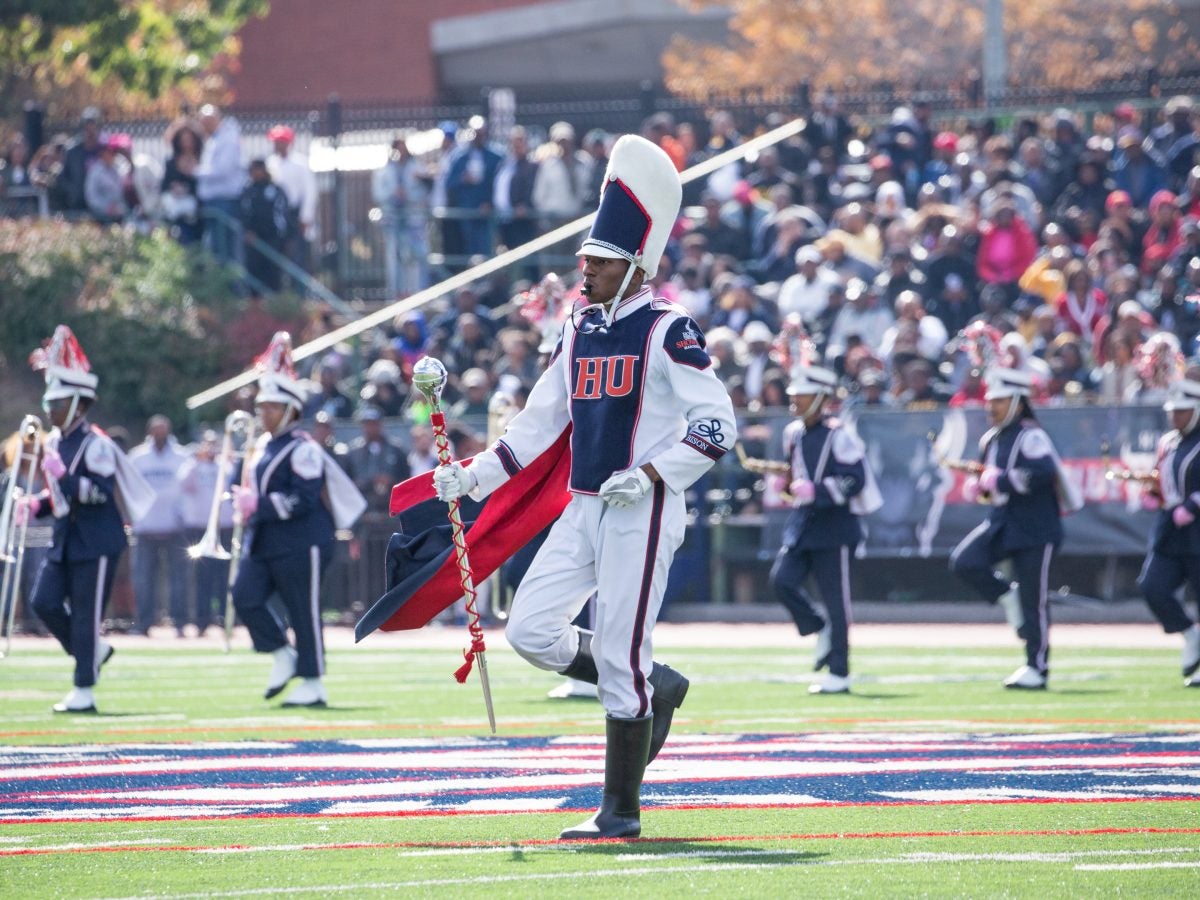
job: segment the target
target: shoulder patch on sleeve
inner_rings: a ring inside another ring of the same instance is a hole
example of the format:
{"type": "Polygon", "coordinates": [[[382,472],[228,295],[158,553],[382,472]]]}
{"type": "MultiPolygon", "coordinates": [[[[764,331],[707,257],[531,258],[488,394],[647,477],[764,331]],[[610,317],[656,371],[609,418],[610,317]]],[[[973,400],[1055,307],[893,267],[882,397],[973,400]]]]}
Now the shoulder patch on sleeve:
{"type": "Polygon", "coordinates": [[[293,471],[302,478],[311,480],[320,477],[323,471],[323,457],[321,449],[313,440],[301,440],[291,455],[291,463],[293,471]]]}
{"type": "Polygon", "coordinates": [[[98,436],[92,438],[88,443],[85,453],[84,461],[87,468],[94,474],[107,477],[116,473],[116,448],[110,440],[98,436]]]}
{"type": "Polygon", "coordinates": [[[832,453],[836,461],[842,464],[853,464],[862,460],[864,455],[864,447],[859,439],[843,428],[837,428],[833,435],[832,453]]]}
{"type": "Polygon", "coordinates": [[[1026,432],[1022,438],[1020,451],[1027,459],[1038,459],[1053,455],[1053,446],[1046,432],[1040,428],[1033,428],[1026,432]]]}
{"type": "Polygon", "coordinates": [[[711,360],[706,351],[706,342],[698,325],[690,317],[679,317],[668,326],[663,345],[668,357],[677,363],[701,370],[711,367],[711,360]]]}

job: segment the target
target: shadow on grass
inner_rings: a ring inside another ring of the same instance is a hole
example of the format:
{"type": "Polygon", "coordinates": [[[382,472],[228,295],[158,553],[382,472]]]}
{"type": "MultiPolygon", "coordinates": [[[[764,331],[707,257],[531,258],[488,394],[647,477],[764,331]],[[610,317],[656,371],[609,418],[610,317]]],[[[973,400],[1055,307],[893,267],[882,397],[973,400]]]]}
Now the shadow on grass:
{"type": "MultiPolygon", "coordinates": [[[[649,837],[627,840],[616,839],[587,841],[562,841],[561,846],[577,853],[585,853],[608,857],[623,856],[630,862],[636,862],[638,858],[659,859],[665,855],[673,857],[684,857],[698,862],[727,863],[739,860],[752,860],[758,863],[805,865],[822,859],[830,855],[820,852],[726,844],[719,842],[696,842],[692,840],[649,837]]],[[[524,858],[521,848],[516,848],[512,859],[519,862],[524,858]]]]}

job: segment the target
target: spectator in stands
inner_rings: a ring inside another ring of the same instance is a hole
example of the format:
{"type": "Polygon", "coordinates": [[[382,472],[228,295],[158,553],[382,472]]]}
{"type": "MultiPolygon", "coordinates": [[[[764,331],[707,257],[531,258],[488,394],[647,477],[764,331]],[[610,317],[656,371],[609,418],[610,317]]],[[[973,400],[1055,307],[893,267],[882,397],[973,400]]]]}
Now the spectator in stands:
{"type": "Polygon", "coordinates": [[[85,191],[87,173],[99,157],[102,149],[101,130],[101,113],[97,107],[89,106],[83,110],[80,123],[80,132],[66,149],[62,177],[64,189],[65,208],[70,211],[83,211],[88,209],[85,191]]]}
{"type": "Polygon", "coordinates": [[[775,364],[771,353],[774,336],[773,330],[761,321],[751,321],[746,325],[742,335],[745,346],[745,354],[743,362],[743,382],[748,404],[761,402],[765,386],[766,374],[775,364]]]}
{"type": "Polygon", "coordinates": [[[67,209],[65,196],[66,186],[63,175],[68,141],[67,135],[59,134],[36,150],[30,163],[31,178],[34,185],[46,191],[49,209],[55,213],[67,209]]]}
{"type": "Polygon", "coordinates": [[[486,372],[481,368],[467,368],[458,381],[463,395],[448,409],[448,416],[456,420],[467,418],[483,419],[487,417],[489,396],[491,392],[491,382],[486,372]]]}
{"type": "Polygon", "coordinates": [[[916,351],[921,357],[931,361],[941,360],[942,351],[948,340],[947,329],[940,319],[926,313],[922,298],[917,292],[909,290],[901,293],[894,302],[896,320],[884,333],[878,346],[879,354],[885,358],[891,356],[899,330],[907,323],[911,323],[915,331],[916,351]]]}
{"type": "Polygon", "coordinates": [[[539,146],[535,154],[537,168],[532,195],[532,203],[545,220],[542,226],[548,230],[580,215],[582,210],[582,197],[601,186],[594,184],[597,162],[595,154],[576,149],[574,128],[568,122],[557,122],[551,126],[548,141],[539,146]]]}
{"type": "Polygon", "coordinates": [[[825,356],[826,362],[830,363],[844,356],[851,345],[851,339],[855,338],[863,345],[872,350],[880,346],[884,334],[893,322],[892,312],[880,305],[878,293],[869,285],[857,278],[847,283],[846,294],[847,305],[842,307],[830,330],[825,356]]]}
{"type": "Polygon", "coordinates": [[[827,147],[831,149],[835,155],[835,159],[838,163],[845,158],[848,143],[853,135],[853,128],[847,118],[840,112],[837,97],[831,90],[827,89],[821,95],[818,107],[810,117],[804,131],[804,136],[816,153],[827,147]]]}
{"type": "Polygon", "coordinates": [[[1048,161],[1045,142],[1038,136],[1028,136],[1019,145],[1018,153],[1021,170],[1020,183],[1031,191],[1043,208],[1049,207],[1055,199],[1057,187],[1057,174],[1048,161]]]}
{"type": "Polygon", "coordinates": [[[718,197],[711,191],[707,190],[702,192],[700,199],[705,211],[705,219],[692,229],[692,233],[704,236],[709,251],[715,254],[728,254],[739,260],[746,259],[750,253],[750,243],[745,234],[726,222],[722,216],[722,205],[718,197]]]}
{"type": "Polygon", "coordinates": [[[343,373],[343,364],[340,356],[331,353],[322,359],[318,365],[315,373],[318,380],[318,387],[309,395],[300,418],[311,419],[322,410],[335,419],[347,418],[353,413],[353,404],[349,397],[340,390],[338,383],[343,373]]]}
{"type": "Polygon", "coordinates": [[[821,252],[826,264],[842,282],[847,282],[853,278],[869,282],[873,281],[879,273],[879,268],[847,251],[847,233],[839,229],[833,229],[813,243],[821,252]]]}
{"type": "Polygon", "coordinates": [[[804,219],[792,211],[779,216],[773,229],[774,233],[771,243],[762,255],[749,261],[745,266],[745,271],[761,283],[781,283],[795,273],[795,255],[807,242],[807,225],[804,219]]]}
{"type": "Polygon", "coordinates": [[[32,186],[32,175],[29,164],[29,148],[24,135],[16,134],[10,140],[6,154],[0,161],[0,197],[15,188],[26,188],[32,186]]]}
{"type": "Polygon", "coordinates": [[[1054,210],[1057,218],[1064,218],[1070,209],[1076,208],[1089,212],[1098,220],[1103,217],[1106,201],[1114,186],[1106,176],[1106,162],[1101,154],[1089,151],[1078,158],[1073,178],[1067,183],[1055,202],[1054,210]]]}
{"type": "Polygon", "coordinates": [[[170,155],[165,163],[162,184],[162,216],[172,236],[182,244],[193,244],[200,240],[203,230],[195,173],[200,161],[204,140],[202,130],[189,118],[183,117],[171,124],[164,137],[170,149],[170,155]]]}
{"type": "Polygon", "coordinates": [[[397,333],[391,342],[391,348],[406,376],[411,375],[412,367],[422,356],[426,355],[430,340],[424,313],[419,310],[413,310],[398,317],[397,333]]]}
{"type": "Polygon", "coordinates": [[[1152,131],[1148,142],[1153,152],[1163,161],[1168,182],[1167,187],[1172,190],[1179,190],[1183,185],[1190,169],[1200,161],[1197,157],[1197,151],[1200,140],[1195,131],[1193,120],[1193,100],[1185,94],[1171,98],[1164,107],[1166,122],[1152,131]]]}
{"type": "Polygon", "coordinates": [[[1069,246],[1060,245],[1052,248],[1045,248],[1021,276],[1018,283],[1021,291],[1038,296],[1043,302],[1056,303],[1066,289],[1066,279],[1065,270],[1074,258],[1069,246]]]}
{"type": "Polygon", "coordinates": [[[782,283],[777,299],[777,304],[781,316],[785,317],[791,314],[797,314],[807,323],[813,322],[828,306],[829,296],[838,279],[834,273],[823,265],[822,253],[814,246],[807,245],[797,249],[794,255],[795,272],[782,283]]]}
{"type": "Polygon", "coordinates": [[[914,265],[911,252],[906,245],[892,249],[887,258],[887,268],[875,279],[875,285],[881,296],[881,302],[892,305],[900,295],[907,292],[913,292],[923,296],[928,286],[925,275],[914,265]]]}
{"type": "Polygon", "coordinates": [[[472,313],[477,319],[479,325],[489,338],[494,332],[495,326],[490,311],[479,302],[479,293],[475,286],[467,285],[458,289],[455,294],[453,306],[435,317],[431,324],[431,330],[443,345],[448,344],[460,327],[462,317],[472,313]]]}
{"type": "Polygon", "coordinates": [[[129,454],[130,462],[155,491],[156,496],[151,510],[134,523],[133,572],[136,613],[132,633],[146,635],[150,627],[158,624],[162,612],[159,589],[160,577],[166,580],[169,611],[178,637],[185,637],[184,626],[189,623],[185,538],[180,473],[189,456],[173,437],[171,422],[165,415],[155,415],[148,420],[146,440],[129,454]]]}
{"type": "Polygon", "coordinates": [[[118,143],[113,135],[104,141],[98,157],[87,171],[84,192],[88,211],[100,224],[114,224],[122,222],[130,212],[125,199],[125,162],[118,154],[118,143]]]}
{"type": "Polygon", "coordinates": [[[494,362],[495,349],[490,330],[484,326],[483,320],[478,313],[463,313],[458,317],[456,330],[445,346],[445,354],[451,362],[450,366],[453,372],[463,372],[470,368],[490,369],[494,362]]]}
{"type": "Polygon", "coordinates": [[[1149,223],[1142,211],[1134,208],[1132,199],[1128,193],[1122,190],[1115,190],[1107,197],[1105,209],[1106,215],[1101,225],[1099,239],[1114,245],[1119,248],[1124,257],[1136,266],[1140,263],[1142,255],[1144,236],[1149,227],[1149,223]]]}
{"type": "Polygon", "coordinates": [[[245,267],[252,282],[250,288],[252,294],[264,288],[268,291],[277,291],[281,288],[282,269],[259,244],[278,254],[282,253],[289,229],[288,219],[289,211],[286,194],[273,182],[265,160],[253,159],[249,166],[249,182],[241,193],[238,218],[243,229],[245,267]]]}
{"type": "Polygon", "coordinates": [[[944,277],[941,291],[932,295],[925,305],[928,313],[942,322],[949,334],[957,334],[980,313],[980,307],[974,292],[969,290],[959,274],[951,272],[944,277]]]}
{"type": "MultiPolygon", "coordinates": [[[[495,182],[494,203],[499,224],[501,244],[510,249],[519,246],[533,239],[537,232],[536,210],[533,201],[534,186],[539,167],[529,157],[528,139],[525,129],[519,125],[510,130],[508,150],[500,165],[495,182]]],[[[531,280],[537,277],[536,265],[527,272],[531,280]]]]}
{"type": "Polygon", "coordinates": [[[719,299],[719,307],[712,319],[713,327],[726,326],[741,334],[749,323],[753,321],[763,322],[772,331],[777,330],[778,324],[775,316],[755,290],[754,280],[746,276],[736,276],[731,280],[719,299]]]}
{"type": "MultiPolygon", "coordinates": [[[[741,244],[745,249],[734,255],[738,259],[743,259],[753,246],[754,238],[766,221],[772,217],[775,211],[769,202],[759,199],[746,180],[741,180],[734,185],[731,199],[721,206],[721,220],[733,228],[739,236],[741,244]]],[[[710,250],[717,254],[726,252],[713,247],[710,241],[710,250]]]]}
{"type": "Polygon", "coordinates": [[[396,417],[401,414],[405,401],[405,397],[402,391],[402,373],[397,363],[389,359],[377,359],[368,369],[366,375],[367,384],[363,387],[359,397],[362,403],[375,407],[386,417],[396,417]]]}
{"type": "Polygon", "coordinates": [[[1152,254],[1155,248],[1160,248],[1156,254],[1161,260],[1169,259],[1181,245],[1180,217],[1175,195],[1165,189],[1156,193],[1150,201],[1149,212],[1150,223],[1143,239],[1143,258],[1152,254]]]}
{"type": "Polygon", "coordinates": [[[447,197],[450,207],[460,211],[463,216],[461,223],[465,253],[470,257],[491,255],[493,248],[492,220],[495,178],[502,158],[489,147],[486,120],[481,116],[473,116],[469,122],[466,137],[466,145],[451,163],[447,179],[447,197]]]}
{"type": "Polygon", "coordinates": [[[410,450],[406,459],[411,474],[416,475],[433,469],[439,464],[433,432],[430,426],[426,424],[418,424],[411,427],[410,432],[410,450]]]}
{"type": "MultiPolygon", "coordinates": [[[[464,150],[458,143],[458,126],[455,122],[447,120],[438,124],[442,139],[434,169],[434,177],[429,200],[431,209],[445,212],[451,204],[448,193],[448,180],[451,167],[464,150]]],[[[464,238],[460,220],[450,215],[444,215],[440,220],[442,251],[446,257],[456,257],[464,252],[464,238]]]]}
{"type": "Polygon", "coordinates": [[[497,335],[497,342],[501,348],[501,355],[494,366],[493,375],[498,379],[506,375],[513,376],[524,384],[532,385],[541,373],[536,353],[537,347],[536,337],[531,333],[507,327],[497,335]]]}
{"type": "Polygon", "coordinates": [[[280,188],[286,197],[288,206],[287,229],[283,245],[284,255],[302,269],[308,271],[310,242],[316,237],[316,212],[318,199],[316,179],[305,157],[294,150],[295,132],[289,125],[277,124],[268,130],[267,137],[272,143],[275,150],[266,158],[266,165],[274,184],[280,188]]]}
{"type": "Polygon", "coordinates": [[[342,462],[345,471],[368,502],[368,511],[381,516],[387,516],[392,485],[407,479],[410,471],[405,453],[402,448],[388,437],[383,428],[383,412],[377,407],[368,404],[357,411],[354,417],[361,425],[361,434],[352,441],[342,462]]]}
{"type": "Polygon", "coordinates": [[[1015,205],[1008,202],[998,202],[994,208],[992,216],[982,223],[980,244],[977,257],[977,272],[981,281],[1003,287],[1007,299],[1016,299],[1019,278],[1035,259],[1037,250],[1036,239],[1023,219],[1016,215],[1015,205]]]}
{"type": "Polygon", "coordinates": [[[592,129],[585,135],[582,148],[590,158],[587,168],[589,172],[581,206],[584,209],[590,209],[598,205],[608,163],[609,136],[602,129],[592,129]]]}
{"type": "Polygon", "coordinates": [[[1149,154],[1145,152],[1143,135],[1136,127],[1129,126],[1122,130],[1117,139],[1116,150],[1112,163],[1113,179],[1116,187],[1126,193],[1137,207],[1146,209],[1154,193],[1166,187],[1166,177],[1162,166],[1149,154]]]}
{"type": "Polygon", "coordinates": [[[1095,286],[1093,276],[1087,265],[1082,260],[1073,260],[1065,269],[1066,289],[1056,300],[1056,310],[1059,330],[1070,332],[1085,339],[1090,344],[1094,329],[1105,313],[1107,305],[1107,297],[1103,291],[1095,286]]]}
{"type": "Polygon", "coordinates": [[[690,316],[699,324],[702,329],[707,329],[713,301],[711,292],[703,280],[700,267],[695,261],[684,261],[679,267],[674,277],[676,284],[679,304],[685,308],[690,316]]]}
{"type": "Polygon", "coordinates": [[[393,140],[387,163],[374,173],[372,180],[372,198],[381,210],[385,242],[385,280],[389,297],[414,293],[430,285],[428,223],[429,219],[432,173],[426,169],[412,156],[405,138],[398,134],[393,140]]]}
{"type": "Polygon", "coordinates": [[[854,257],[864,260],[872,266],[878,266],[883,258],[884,248],[880,229],[869,218],[866,210],[859,202],[849,204],[840,211],[836,218],[840,228],[840,235],[847,252],[854,257]]]}
{"type": "Polygon", "coordinates": [[[194,171],[197,182],[196,190],[206,219],[205,232],[208,248],[219,261],[226,262],[241,260],[240,246],[236,236],[236,224],[239,217],[241,196],[246,177],[241,160],[241,139],[239,126],[234,118],[223,115],[217,107],[206,103],[199,111],[200,124],[206,138],[201,151],[200,160],[194,171]]]}

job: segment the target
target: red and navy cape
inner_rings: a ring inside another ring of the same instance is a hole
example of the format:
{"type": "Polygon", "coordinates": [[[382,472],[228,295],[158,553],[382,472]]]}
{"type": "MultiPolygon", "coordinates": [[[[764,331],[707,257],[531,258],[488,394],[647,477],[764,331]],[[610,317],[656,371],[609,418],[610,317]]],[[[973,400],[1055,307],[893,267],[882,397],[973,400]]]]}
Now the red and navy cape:
{"type": "MultiPolygon", "coordinates": [[[[400,531],[390,538],[386,559],[386,592],[369,608],[356,625],[356,643],[377,629],[391,631],[421,628],[463,595],[445,504],[436,499],[431,470],[393,486],[389,514],[400,517],[400,531]]],[[[466,538],[474,583],[484,580],[560,515],[570,501],[568,486],[571,461],[569,446],[569,428],[545,451],[480,503],[463,498],[461,511],[466,527],[466,538]]]]}

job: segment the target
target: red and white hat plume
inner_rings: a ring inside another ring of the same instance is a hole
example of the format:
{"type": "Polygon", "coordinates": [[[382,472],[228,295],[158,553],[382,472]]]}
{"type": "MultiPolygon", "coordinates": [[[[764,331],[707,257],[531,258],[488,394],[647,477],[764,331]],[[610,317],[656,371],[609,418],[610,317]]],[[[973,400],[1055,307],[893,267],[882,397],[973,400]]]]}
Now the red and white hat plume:
{"type": "Polygon", "coordinates": [[[43,397],[44,402],[75,397],[95,398],[99,377],[91,372],[91,365],[78,341],[69,326],[59,325],[55,330],[53,337],[29,356],[30,366],[36,371],[44,371],[46,388],[43,397]]]}
{"type": "Polygon", "coordinates": [[[799,316],[794,314],[788,316],[776,341],[776,349],[781,363],[790,374],[790,381],[786,391],[790,395],[822,394],[831,395],[836,391],[838,378],[835,372],[820,365],[817,347],[806,331],[799,316]]]}
{"type": "Polygon", "coordinates": [[[255,360],[255,367],[263,373],[258,380],[258,393],[255,399],[256,403],[276,402],[291,406],[298,410],[302,408],[307,392],[297,377],[293,362],[291,338],[289,332],[281,331],[274,335],[266,351],[255,360]]]}
{"type": "Polygon", "coordinates": [[[1166,389],[1185,375],[1185,360],[1178,338],[1170,332],[1157,332],[1149,337],[1138,350],[1135,362],[1135,368],[1144,389],[1166,389]]]}

